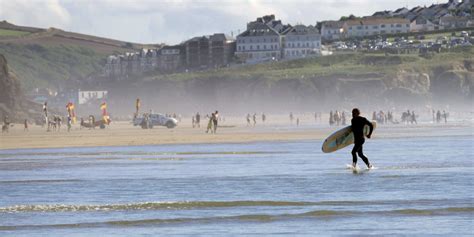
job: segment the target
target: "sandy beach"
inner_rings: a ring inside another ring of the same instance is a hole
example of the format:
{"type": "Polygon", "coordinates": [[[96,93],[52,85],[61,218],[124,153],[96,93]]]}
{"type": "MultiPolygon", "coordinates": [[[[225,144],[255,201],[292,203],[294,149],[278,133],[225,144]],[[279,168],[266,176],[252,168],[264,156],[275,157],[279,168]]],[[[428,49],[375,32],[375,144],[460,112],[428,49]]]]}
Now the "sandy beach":
{"type": "MultiPolygon", "coordinates": [[[[152,129],[143,129],[134,126],[129,122],[124,121],[114,122],[105,129],[80,129],[78,124],[74,125],[71,132],[67,132],[66,127],[62,126],[61,131],[45,132],[46,128],[31,125],[28,132],[24,131],[22,124],[16,124],[11,128],[9,133],[1,133],[0,138],[0,149],[39,148],[81,147],[104,146],[151,145],[166,144],[226,143],[243,143],[264,141],[322,140],[341,127],[329,127],[325,121],[315,121],[308,115],[303,117],[300,127],[290,123],[286,116],[275,117],[265,124],[259,123],[255,127],[247,125],[243,118],[227,118],[225,122],[221,122],[216,134],[206,134],[204,124],[199,128],[192,128],[190,119],[184,119],[175,129],[168,129],[164,127],[156,127],[152,129]]],[[[425,124],[418,125],[389,125],[379,126],[374,134],[374,138],[421,136],[432,134],[434,127],[436,131],[444,130],[458,133],[464,131],[473,131],[470,124],[425,124]]]]}

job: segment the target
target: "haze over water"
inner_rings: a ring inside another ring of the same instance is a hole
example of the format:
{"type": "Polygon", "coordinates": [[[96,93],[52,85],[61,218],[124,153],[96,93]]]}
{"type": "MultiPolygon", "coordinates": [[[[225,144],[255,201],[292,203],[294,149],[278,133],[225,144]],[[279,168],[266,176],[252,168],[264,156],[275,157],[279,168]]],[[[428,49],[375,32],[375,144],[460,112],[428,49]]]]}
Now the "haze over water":
{"type": "MultiPolygon", "coordinates": [[[[247,236],[252,235],[286,235],[290,236],[324,234],[331,235],[411,235],[415,234],[440,235],[473,235],[474,192],[473,153],[474,144],[473,127],[440,127],[418,128],[419,136],[375,138],[367,141],[364,151],[377,169],[355,175],[345,167],[351,162],[350,147],[327,155],[320,151],[322,141],[276,142],[265,142],[245,144],[215,144],[39,149],[0,150],[0,236],[74,236],[187,235],[247,236]]],[[[380,129],[397,131],[397,126],[380,129]]]]}

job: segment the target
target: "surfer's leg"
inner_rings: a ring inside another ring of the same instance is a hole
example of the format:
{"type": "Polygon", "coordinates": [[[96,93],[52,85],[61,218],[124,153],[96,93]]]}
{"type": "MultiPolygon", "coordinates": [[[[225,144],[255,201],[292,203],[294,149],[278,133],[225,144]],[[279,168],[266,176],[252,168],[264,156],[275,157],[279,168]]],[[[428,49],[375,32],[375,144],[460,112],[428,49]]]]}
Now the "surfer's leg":
{"type": "Polygon", "coordinates": [[[362,145],[360,145],[360,149],[357,152],[357,153],[359,156],[364,162],[367,166],[368,167],[370,168],[370,164],[367,157],[363,154],[363,149],[362,145]]]}
{"type": "Polygon", "coordinates": [[[355,143],[351,153],[353,158],[353,164],[354,168],[357,162],[357,153],[361,146],[361,144],[355,143]]]}

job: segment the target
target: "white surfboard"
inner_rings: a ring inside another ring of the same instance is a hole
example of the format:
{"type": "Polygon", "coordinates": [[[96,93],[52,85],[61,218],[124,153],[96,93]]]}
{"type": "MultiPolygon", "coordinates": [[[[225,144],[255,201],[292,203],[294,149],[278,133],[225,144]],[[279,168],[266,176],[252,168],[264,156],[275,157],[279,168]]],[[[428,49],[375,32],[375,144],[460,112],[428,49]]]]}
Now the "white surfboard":
{"type": "MultiPolygon", "coordinates": [[[[354,143],[354,137],[353,135],[351,126],[348,126],[338,130],[332,134],[327,138],[325,140],[322,146],[322,151],[325,153],[329,153],[341,149],[354,143]]],[[[364,126],[364,135],[367,136],[370,130],[369,126],[365,125],[367,126],[364,126]]],[[[376,122],[371,121],[373,122],[371,122],[375,130],[376,126],[376,122]]]]}

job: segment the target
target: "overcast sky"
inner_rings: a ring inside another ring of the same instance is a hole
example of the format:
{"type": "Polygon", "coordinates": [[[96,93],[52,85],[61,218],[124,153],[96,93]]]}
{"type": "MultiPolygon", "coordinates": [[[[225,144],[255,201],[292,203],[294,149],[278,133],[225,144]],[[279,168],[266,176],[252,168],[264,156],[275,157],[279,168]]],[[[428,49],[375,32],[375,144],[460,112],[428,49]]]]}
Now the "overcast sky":
{"type": "Polygon", "coordinates": [[[444,3],[448,0],[302,0],[155,0],[0,0],[0,20],[6,20],[14,24],[46,28],[51,27],[126,41],[141,43],[160,43],[175,44],[195,36],[215,33],[219,32],[236,35],[239,31],[245,30],[246,23],[266,14],[274,14],[285,23],[294,24],[299,23],[314,25],[317,21],[338,19],[343,15],[353,14],[357,16],[364,16],[380,10],[394,10],[400,7],[428,6],[434,3],[444,3]]]}

